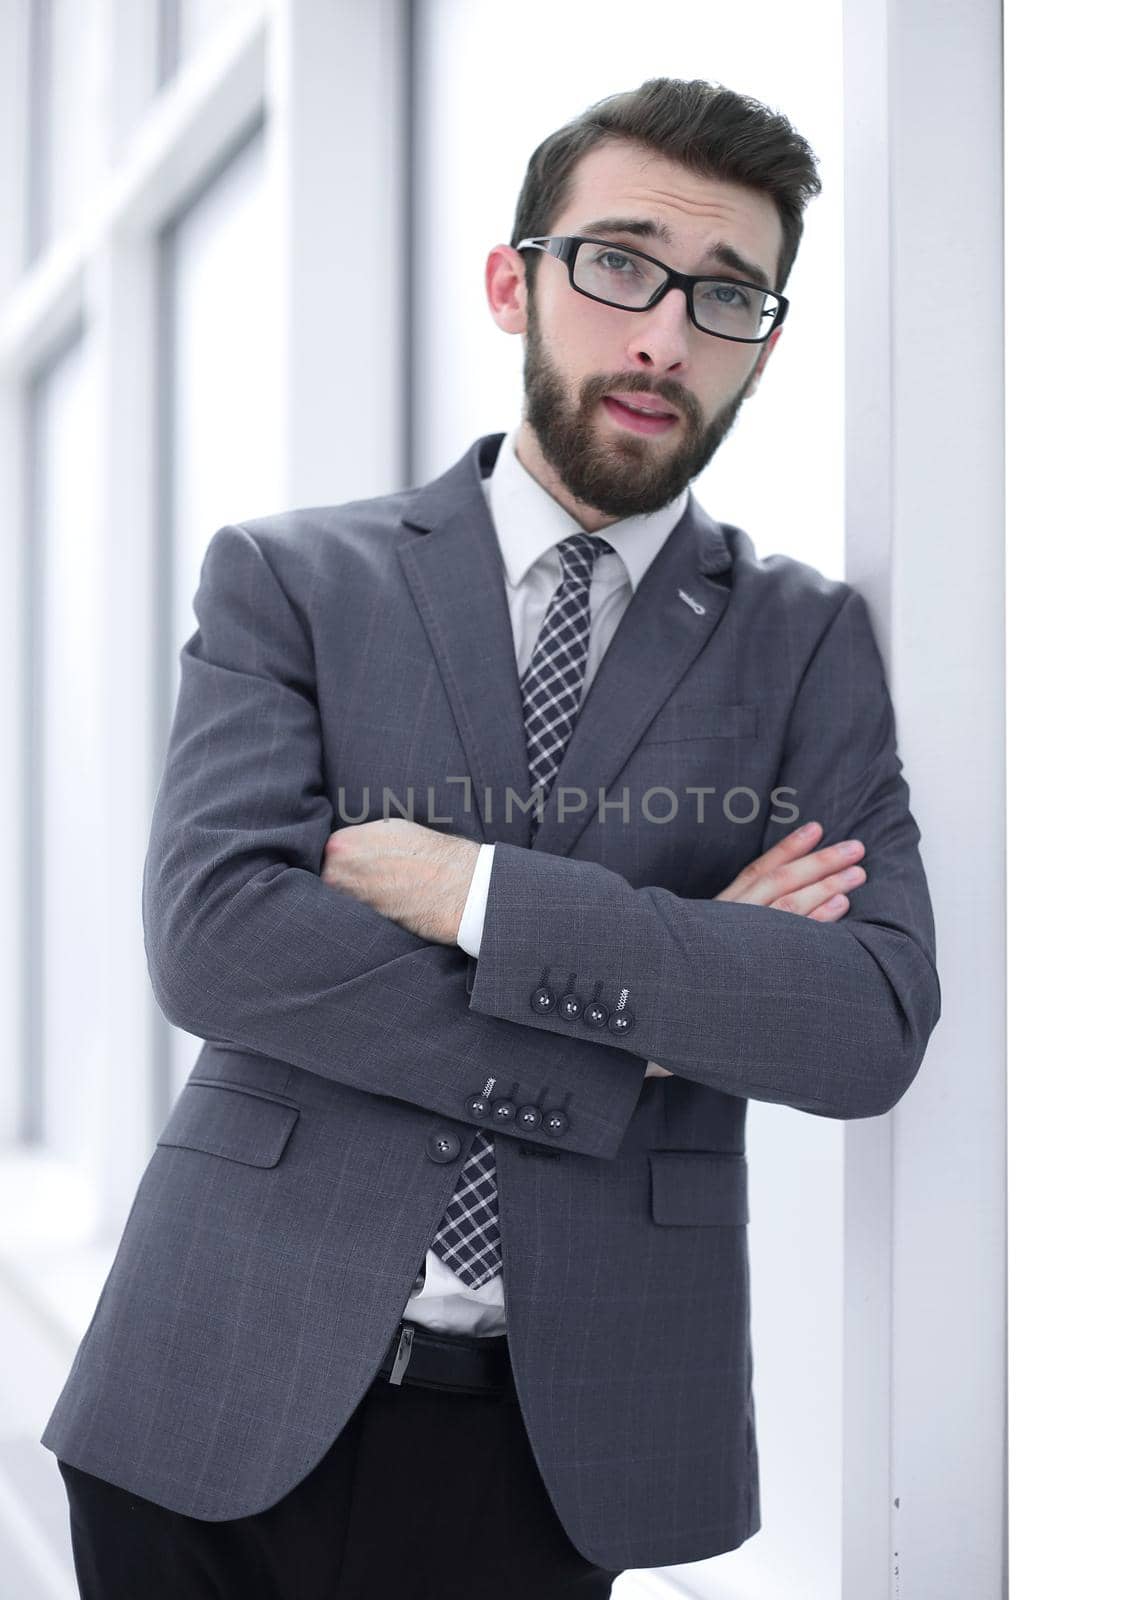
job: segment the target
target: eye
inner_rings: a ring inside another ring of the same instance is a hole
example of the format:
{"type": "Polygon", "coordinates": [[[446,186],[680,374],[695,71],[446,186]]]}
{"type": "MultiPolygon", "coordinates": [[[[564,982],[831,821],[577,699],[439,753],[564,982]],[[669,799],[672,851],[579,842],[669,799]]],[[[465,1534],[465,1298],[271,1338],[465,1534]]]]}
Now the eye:
{"type": "MultiPolygon", "coordinates": [[[[597,257],[598,265],[608,266],[610,256],[625,263],[630,267],[634,266],[632,259],[626,253],[618,251],[604,250],[597,257]]],[[[618,275],[623,275],[614,268],[609,268],[618,275]]]]}
{"type": "Polygon", "coordinates": [[[737,295],[736,299],[722,299],[720,303],[728,307],[740,305],[749,308],[752,303],[748,294],[736,284],[718,283],[714,285],[713,293],[717,299],[718,294],[727,295],[737,295]]]}

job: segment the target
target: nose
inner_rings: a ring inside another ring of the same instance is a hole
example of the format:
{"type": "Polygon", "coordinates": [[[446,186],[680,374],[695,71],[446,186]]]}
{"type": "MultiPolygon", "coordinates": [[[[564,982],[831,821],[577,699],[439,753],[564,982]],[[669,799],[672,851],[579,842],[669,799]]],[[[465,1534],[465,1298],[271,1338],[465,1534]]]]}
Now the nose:
{"type": "Polygon", "coordinates": [[[683,369],[687,360],[690,323],[684,291],[672,285],[655,305],[646,312],[632,316],[634,325],[628,345],[628,355],[631,363],[664,372],[683,369]]]}

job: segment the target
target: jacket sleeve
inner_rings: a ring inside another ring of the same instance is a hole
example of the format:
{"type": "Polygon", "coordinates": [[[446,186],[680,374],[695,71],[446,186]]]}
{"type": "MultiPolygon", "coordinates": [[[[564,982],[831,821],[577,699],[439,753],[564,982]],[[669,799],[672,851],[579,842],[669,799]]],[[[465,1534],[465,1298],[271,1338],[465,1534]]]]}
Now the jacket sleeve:
{"type": "MultiPolygon", "coordinates": [[[[548,987],[559,994],[567,978],[586,1004],[599,980],[602,999],[629,1019],[613,1041],[619,1049],[718,1090],[838,1118],[868,1117],[889,1111],[912,1083],[941,1010],[932,911],[896,744],[894,714],[865,601],[846,584],[846,594],[804,668],[790,716],[777,789],[791,793],[800,817],[822,822],[821,845],[860,838],[867,881],[850,893],[850,911],[836,923],[820,923],[795,913],[736,902],[681,897],[661,887],[636,888],[604,865],[497,844],[471,998],[473,1012],[529,1021],[531,992],[548,969],[548,987]]],[[[553,1010],[534,1018],[535,1027],[568,1037],[579,1027],[553,1010]]],[[[792,820],[767,826],[764,850],[796,826],[792,820]]]]}
{"type": "MultiPolygon", "coordinates": [[[[467,1122],[466,1101],[492,1077],[519,1102],[566,1110],[568,1127],[552,1144],[602,1158],[615,1156],[644,1080],[612,1043],[553,1036],[514,1021],[470,1012],[466,954],[456,947],[430,943],[323,881],[318,874],[334,818],[325,788],[313,645],[301,608],[285,592],[259,543],[243,526],[225,525],[208,542],[193,608],[199,625],[180,651],[180,685],[143,868],[142,913],[146,959],[156,999],[168,1020],[200,1038],[245,1048],[375,1094],[392,1097],[467,1122]]],[[[544,1144],[548,1135],[509,1124],[506,1135],[544,1144]]]]}

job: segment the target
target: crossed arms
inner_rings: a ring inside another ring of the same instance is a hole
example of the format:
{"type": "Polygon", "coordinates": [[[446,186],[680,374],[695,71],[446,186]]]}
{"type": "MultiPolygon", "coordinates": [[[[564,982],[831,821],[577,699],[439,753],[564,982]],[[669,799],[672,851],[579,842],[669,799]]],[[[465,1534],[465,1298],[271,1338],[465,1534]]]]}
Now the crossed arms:
{"type": "Polygon", "coordinates": [[[614,1156],[639,1096],[648,1058],[708,1087],[835,1117],[871,1116],[889,1110],[913,1079],[940,1011],[932,919],[882,668],[862,598],[848,588],[800,679],[779,781],[795,788],[831,839],[859,837],[867,848],[869,873],[848,919],[827,924],[760,905],[683,898],[657,887],[634,888],[607,867],[499,843],[495,850],[482,947],[469,997],[463,951],[422,937],[323,880],[319,873],[334,820],[325,785],[312,643],[299,606],[283,589],[261,539],[227,524],[209,542],[194,603],[198,626],[181,651],[181,683],[143,871],[142,906],[146,954],[155,995],[167,1018],[199,1037],[256,1052],[359,1089],[463,1120],[465,1101],[503,1061],[520,1062],[527,1090],[570,1094],[570,1127],[559,1146],[601,1157],[614,1156]],[[529,997],[543,966],[629,986],[637,1022],[623,1040],[582,1038],[562,1017],[534,1013],[529,997]]]}

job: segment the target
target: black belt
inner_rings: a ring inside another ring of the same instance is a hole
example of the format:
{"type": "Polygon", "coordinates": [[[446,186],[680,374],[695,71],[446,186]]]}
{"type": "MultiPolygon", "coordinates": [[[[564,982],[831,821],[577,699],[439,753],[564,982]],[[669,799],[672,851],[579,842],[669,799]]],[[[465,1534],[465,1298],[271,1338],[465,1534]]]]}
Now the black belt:
{"type": "Polygon", "coordinates": [[[515,1393],[506,1334],[478,1337],[445,1333],[402,1319],[378,1370],[393,1386],[405,1383],[458,1392],[476,1392],[515,1397],[515,1393]]]}

